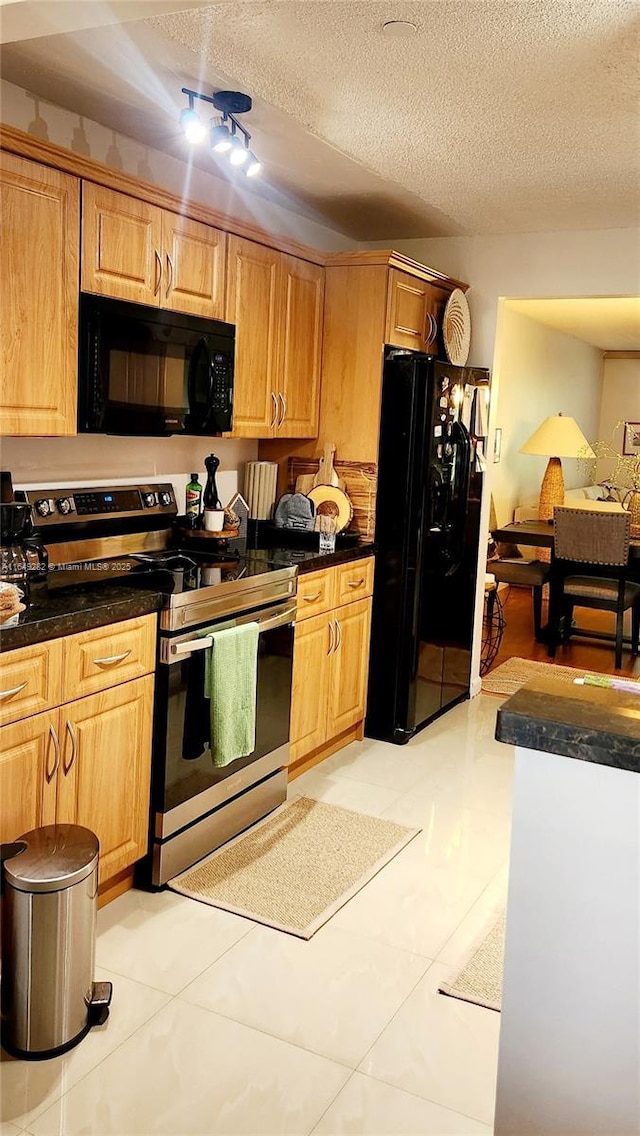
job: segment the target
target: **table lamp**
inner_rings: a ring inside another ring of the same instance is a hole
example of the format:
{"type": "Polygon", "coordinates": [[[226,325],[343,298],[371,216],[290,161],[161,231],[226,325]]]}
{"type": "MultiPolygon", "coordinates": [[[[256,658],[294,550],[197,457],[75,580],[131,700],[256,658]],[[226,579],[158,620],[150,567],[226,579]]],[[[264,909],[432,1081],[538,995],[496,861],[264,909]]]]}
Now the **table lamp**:
{"type": "Polygon", "coordinates": [[[520,449],[519,453],[550,457],[541,485],[539,500],[539,520],[552,521],[555,506],[563,506],[565,490],[561,461],[562,457],[592,459],[596,456],[575,420],[571,417],[558,414],[547,418],[520,449]]]}

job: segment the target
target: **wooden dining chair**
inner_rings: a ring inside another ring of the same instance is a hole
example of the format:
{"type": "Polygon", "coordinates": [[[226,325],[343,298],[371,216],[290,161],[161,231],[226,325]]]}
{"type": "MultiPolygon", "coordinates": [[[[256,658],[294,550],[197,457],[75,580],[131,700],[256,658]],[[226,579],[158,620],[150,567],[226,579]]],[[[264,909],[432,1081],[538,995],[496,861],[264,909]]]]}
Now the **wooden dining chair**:
{"type": "Polygon", "coordinates": [[[625,512],[595,512],[558,506],[554,511],[554,560],[550,599],[549,640],[548,655],[553,658],[560,635],[560,625],[563,620],[562,642],[568,642],[571,634],[574,607],[585,607],[613,611],[616,616],[615,647],[615,665],[618,670],[622,666],[623,623],[625,611],[632,608],[632,653],[637,655],[640,630],[640,584],[628,580],[630,529],[630,514],[625,512]]]}

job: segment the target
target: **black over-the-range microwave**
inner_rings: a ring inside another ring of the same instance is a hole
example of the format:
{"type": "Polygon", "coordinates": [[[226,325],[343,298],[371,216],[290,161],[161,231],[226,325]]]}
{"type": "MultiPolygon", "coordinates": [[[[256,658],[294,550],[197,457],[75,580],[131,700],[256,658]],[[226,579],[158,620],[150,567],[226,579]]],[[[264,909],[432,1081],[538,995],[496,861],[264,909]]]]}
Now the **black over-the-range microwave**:
{"type": "Polygon", "coordinates": [[[83,293],[80,303],[79,386],[78,431],[127,435],[220,434],[232,428],[234,353],[235,327],[230,324],[83,293]]]}

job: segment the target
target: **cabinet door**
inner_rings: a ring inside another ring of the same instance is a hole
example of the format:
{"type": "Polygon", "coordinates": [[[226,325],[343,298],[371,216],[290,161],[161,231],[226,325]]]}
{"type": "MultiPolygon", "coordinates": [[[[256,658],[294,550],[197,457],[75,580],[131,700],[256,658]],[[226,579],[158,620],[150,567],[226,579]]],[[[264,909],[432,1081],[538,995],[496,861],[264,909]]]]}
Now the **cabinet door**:
{"type": "Polygon", "coordinates": [[[236,325],[233,432],[237,436],[262,438],[272,436],[278,413],[277,393],[278,347],[278,332],[280,321],[280,289],[281,253],[250,241],[232,236],[228,238],[227,321],[236,325]]]}
{"type": "Polygon", "coordinates": [[[36,827],[54,823],[56,819],[56,786],[60,755],[60,735],[59,712],[36,715],[0,729],[0,842],[15,840],[19,835],[36,827]]]}
{"type": "Polygon", "coordinates": [[[428,318],[430,285],[416,277],[392,268],[389,274],[388,312],[387,319],[386,342],[396,346],[425,351],[426,344],[433,338],[432,325],[428,318]]]}
{"type": "Polygon", "coordinates": [[[95,832],[100,842],[100,882],[109,879],[141,858],[147,850],[148,838],[153,690],[153,676],[148,676],[66,705],[60,712],[62,732],[57,814],[59,822],[80,824],[95,832]]]}
{"type": "Polygon", "coordinates": [[[224,319],[225,307],[226,234],[211,226],[182,217],[166,210],[163,215],[163,237],[164,269],[162,305],[167,308],[208,318],[224,319]]]}
{"type": "Polygon", "coordinates": [[[318,434],[318,426],[324,278],[324,271],[321,267],[291,256],[284,256],[283,261],[283,304],[280,358],[280,379],[278,385],[279,414],[276,433],[278,437],[315,438],[318,434]]]}
{"type": "Polygon", "coordinates": [[[3,152],[0,156],[0,175],[2,199],[2,239],[0,243],[0,282],[4,301],[0,331],[0,428],[3,434],[51,436],[76,434],[77,345],[78,335],[78,259],[80,208],[79,181],[73,177],[3,152]]]}
{"type": "Polygon", "coordinates": [[[336,631],[336,646],[331,658],[331,677],[328,701],[328,738],[333,737],[354,726],[364,718],[366,702],[371,613],[371,600],[367,599],[338,607],[333,614],[336,631]]]}
{"type": "Polygon", "coordinates": [[[82,201],[82,289],[86,291],[159,307],[163,281],[162,234],[163,211],[141,200],[83,181],[82,201]]]}
{"type": "Polygon", "coordinates": [[[307,619],[295,625],[290,738],[290,760],[292,764],[324,743],[327,737],[327,701],[329,685],[330,653],[334,642],[333,631],[327,614],[307,619]]]}

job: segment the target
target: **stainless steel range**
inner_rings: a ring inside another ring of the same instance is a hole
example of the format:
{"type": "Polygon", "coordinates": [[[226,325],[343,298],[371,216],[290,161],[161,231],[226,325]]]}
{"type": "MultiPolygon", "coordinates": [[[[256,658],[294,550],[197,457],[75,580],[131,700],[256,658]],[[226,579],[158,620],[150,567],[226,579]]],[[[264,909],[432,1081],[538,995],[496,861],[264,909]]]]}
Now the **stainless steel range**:
{"type": "Polygon", "coordinates": [[[205,551],[176,546],[173,531],[178,510],[171,484],[24,491],[23,496],[32,505],[34,520],[48,550],[50,570],[48,589],[94,587],[105,581],[152,590],[162,596],[155,700],[149,856],[139,871],[139,881],[158,887],[281,804],[286,798],[294,622],[296,607],[296,568],[271,560],[268,552],[248,552],[242,542],[233,542],[223,551],[205,551]],[[214,766],[210,749],[211,705],[205,694],[205,660],[213,632],[248,622],[258,623],[258,655],[255,748],[250,755],[221,768],[214,766]]]}

